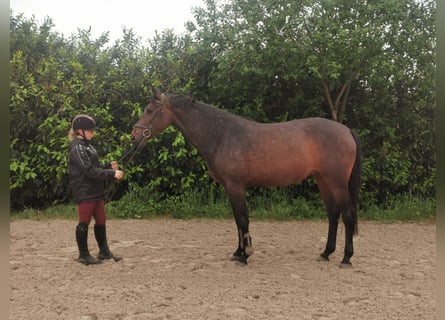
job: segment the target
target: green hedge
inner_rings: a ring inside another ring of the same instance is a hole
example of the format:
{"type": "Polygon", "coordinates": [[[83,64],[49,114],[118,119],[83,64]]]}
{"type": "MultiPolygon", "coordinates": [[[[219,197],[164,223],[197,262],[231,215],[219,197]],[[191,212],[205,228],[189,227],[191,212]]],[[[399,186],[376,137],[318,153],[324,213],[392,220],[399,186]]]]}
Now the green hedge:
{"type": "MultiPolygon", "coordinates": [[[[88,30],[81,30],[74,36],[66,38],[55,32],[50,17],[40,25],[32,18],[10,14],[10,185],[12,209],[39,208],[69,203],[71,199],[67,177],[67,135],[71,120],[77,113],[89,113],[97,119],[99,129],[93,143],[105,160],[120,159],[131,147],[129,132],[151,95],[151,86],[160,87],[164,92],[189,94],[199,100],[263,122],[275,122],[310,116],[318,116],[336,119],[357,130],[362,140],[363,161],[361,205],[364,209],[382,205],[394,198],[410,194],[419,199],[435,198],[436,165],[435,148],[435,1],[379,0],[370,5],[360,2],[304,1],[292,4],[288,1],[262,0],[262,6],[244,7],[244,1],[231,0],[227,2],[207,1],[204,7],[195,9],[196,22],[189,24],[186,34],[179,36],[168,30],[157,35],[146,43],[130,30],[123,30],[122,38],[110,45],[107,33],[94,40],[88,30]]],[[[158,194],[172,202],[178,197],[193,196],[195,190],[208,193],[218,188],[211,181],[201,158],[176,129],[169,128],[135,156],[131,162],[124,158],[125,179],[117,186],[113,201],[129,195],[136,202],[142,188],[151,194],[158,194]]],[[[291,199],[302,197],[311,203],[318,198],[316,185],[310,180],[286,189],[291,199]]],[[[268,192],[264,187],[248,191],[251,196],[259,196],[268,192]]],[[[135,213],[144,210],[135,204],[135,213]]]]}

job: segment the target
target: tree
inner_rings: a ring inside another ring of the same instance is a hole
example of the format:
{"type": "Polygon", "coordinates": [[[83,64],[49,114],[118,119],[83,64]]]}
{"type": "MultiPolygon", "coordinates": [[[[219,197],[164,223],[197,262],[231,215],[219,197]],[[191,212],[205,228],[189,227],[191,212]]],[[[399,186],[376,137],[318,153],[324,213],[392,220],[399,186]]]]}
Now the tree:
{"type": "MultiPolygon", "coordinates": [[[[211,45],[219,50],[209,80],[213,99],[236,112],[261,121],[278,121],[307,116],[324,116],[342,122],[360,131],[366,152],[364,186],[379,203],[395,192],[431,195],[435,192],[431,182],[435,180],[434,131],[434,111],[436,106],[434,97],[435,17],[435,1],[393,0],[361,1],[329,0],[311,0],[295,2],[266,0],[260,1],[234,0],[223,2],[207,1],[208,10],[200,12],[206,17],[198,20],[197,33],[203,41],[207,30],[213,30],[218,36],[211,45]]],[[[204,40],[202,45],[209,46],[204,40]]]]}

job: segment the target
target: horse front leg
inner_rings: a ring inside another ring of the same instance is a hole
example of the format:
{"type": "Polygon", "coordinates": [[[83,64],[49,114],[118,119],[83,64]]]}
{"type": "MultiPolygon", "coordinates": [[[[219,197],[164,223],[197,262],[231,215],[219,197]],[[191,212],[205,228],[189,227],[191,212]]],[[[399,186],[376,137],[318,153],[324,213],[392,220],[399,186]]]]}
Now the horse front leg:
{"type": "Polygon", "coordinates": [[[243,228],[238,227],[238,247],[234,253],[233,254],[231,260],[234,261],[243,262],[241,263],[247,264],[247,260],[249,256],[253,254],[254,251],[252,245],[252,241],[250,235],[248,231],[243,231],[243,228]]]}
{"type": "Polygon", "coordinates": [[[249,231],[249,223],[248,212],[244,188],[226,188],[226,192],[229,198],[238,230],[238,247],[232,256],[231,260],[247,264],[247,260],[249,256],[253,254],[252,242],[249,231]]]}

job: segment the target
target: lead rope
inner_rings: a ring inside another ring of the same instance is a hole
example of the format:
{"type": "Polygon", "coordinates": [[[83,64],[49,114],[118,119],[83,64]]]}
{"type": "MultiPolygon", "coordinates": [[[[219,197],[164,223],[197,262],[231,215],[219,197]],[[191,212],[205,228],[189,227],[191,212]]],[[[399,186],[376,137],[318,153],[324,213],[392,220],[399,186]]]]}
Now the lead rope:
{"type": "MultiPolygon", "coordinates": [[[[136,124],[132,127],[143,129],[142,138],[137,146],[135,151],[127,162],[127,165],[131,161],[137,152],[141,147],[144,141],[145,140],[151,137],[152,133],[151,128],[152,128],[152,124],[159,115],[163,113],[164,94],[162,94],[162,101],[159,101],[160,105],[155,116],[152,119],[147,127],[141,126],[136,124]]],[[[117,189],[121,180],[116,181],[114,179],[111,185],[115,185],[106,189],[109,189],[104,196],[105,202],[108,202],[114,195],[117,191],[117,189]],[[114,190],[111,194],[112,188],[114,190]]],[[[127,152],[124,155],[118,162],[119,163],[130,153],[135,146],[134,146],[127,152]]],[[[126,167],[123,165],[122,170],[126,167]]]]}
{"type": "MultiPolygon", "coordinates": [[[[149,137],[149,136],[145,137],[145,135],[141,140],[137,146],[133,145],[118,161],[119,165],[135,148],[135,150],[127,162],[122,166],[121,170],[123,171],[127,164],[130,163],[136,154],[140,149],[142,147],[143,141],[149,137]]],[[[104,196],[105,202],[107,202],[112,199],[115,194],[122,179],[118,180],[114,179],[107,187],[108,190],[106,192],[104,196]]]]}

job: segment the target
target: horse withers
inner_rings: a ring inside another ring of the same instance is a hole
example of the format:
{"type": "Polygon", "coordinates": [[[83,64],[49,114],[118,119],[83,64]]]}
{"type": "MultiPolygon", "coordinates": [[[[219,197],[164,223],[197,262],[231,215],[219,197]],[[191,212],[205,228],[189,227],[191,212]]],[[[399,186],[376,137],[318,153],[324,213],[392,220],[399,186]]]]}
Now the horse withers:
{"type": "Polygon", "coordinates": [[[134,143],[142,145],[171,125],[179,129],[187,141],[194,146],[205,161],[210,175],[215,181],[223,186],[231,204],[238,231],[238,246],[231,259],[247,264],[247,259],[253,252],[252,241],[249,231],[249,219],[245,192],[246,188],[256,186],[285,186],[299,182],[308,177],[312,176],[316,182],[327,212],[329,224],[328,235],[325,249],[319,259],[328,261],[330,254],[336,250],[337,231],[340,215],[345,227],[345,238],[344,255],[341,263],[342,267],[350,266],[353,253],[353,236],[357,231],[357,217],[361,167],[361,155],[359,138],[356,132],[337,122],[321,118],[307,118],[278,123],[259,123],[198,101],[184,95],[164,94],[153,88],[153,99],[149,102],[140,118],[134,126],[131,134],[134,143]]]}

